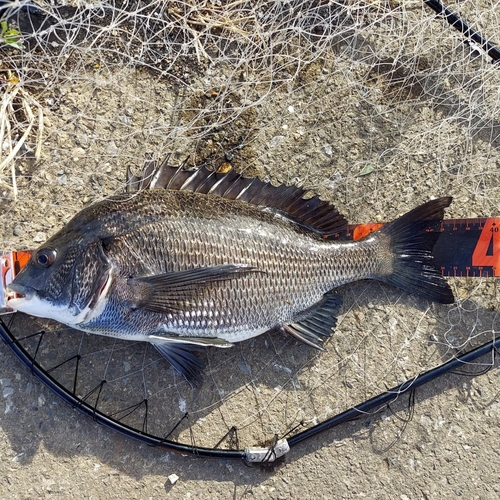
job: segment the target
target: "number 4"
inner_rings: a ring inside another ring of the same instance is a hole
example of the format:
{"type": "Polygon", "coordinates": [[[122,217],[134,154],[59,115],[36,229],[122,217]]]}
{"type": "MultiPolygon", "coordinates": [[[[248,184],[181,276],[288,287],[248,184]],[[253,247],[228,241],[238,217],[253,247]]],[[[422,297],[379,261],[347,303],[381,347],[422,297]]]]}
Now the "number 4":
{"type": "Polygon", "coordinates": [[[489,218],[486,221],[472,255],[472,265],[480,267],[483,266],[491,266],[493,269],[493,275],[496,277],[500,277],[500,218],[489,218]]]}

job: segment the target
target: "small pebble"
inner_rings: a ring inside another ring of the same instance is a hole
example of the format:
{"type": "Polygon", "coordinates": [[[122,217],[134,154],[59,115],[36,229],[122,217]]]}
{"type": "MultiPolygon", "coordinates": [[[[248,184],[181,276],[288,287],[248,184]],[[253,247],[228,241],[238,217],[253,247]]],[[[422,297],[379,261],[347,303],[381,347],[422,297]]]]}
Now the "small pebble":
{"type": "Polygon", "coordinates": [[[6,398],[10,397],[14,392],[14,389],[11,387],[6,387],[3,391],[3,397],[6,398]]]}
{"type": "Polygon", "coordinates": [[[332,146],[329,144],[324,144],[322,148],[323,153],[329,158],[333,157],[332,156],[332,146]]]}
{"type": "Polygon", "coordinates": [[[14,226],[13,231],[13,235],[16,236],[21,236],[23,234],[23,230],[21,225],[18,224],[14,226]]]}
{"type": "Polygon", "coordinates": [[[169,482],[173,485],[179,480],[179,476],[175,475],[177,474],[172,474],[168,476],[168,478],[169,482]]]}
{"type": "Polygon", "coordinates": [[[106,153],[110,155],[114,156],[118,155],[119,151],[119,149],[115,143],[114,141],[111,141],[107,144],[106,149],[106,153]]]}
{"type": "Polygon", "coordinates": [[[80,147],[76,147],[71,150],[71,158],[72,156],[73,160],[77,160],[85,156],[85,151],[84,149],[80,147]]]}
{"type": "Polygon", "coordinates": [[[284,138],[284,136],[280,135],[276,136],[275,136],[271,139],[270,146],[272,148],[277,147],[284,138]]]}
{"type": "Polygon", "coordinates": [[[232,166],[231,164],[227,162],[224,162],[218,167],[217,172],[218,173],[224,174],[229,172],[232,168],[232,166]]]}
{"type": "Polygon", "coordinates": [[[47,236],[45,233],[41,232],[37,232],[34,237],[33,240],[34,242],[39,243],[46,241],[47,237],[47,236]]]}
{"type": "Polygon", "coordinates": [[[88,146],[89,142],[89,138],[87,134],[81,134],[77,135],[76,139],[80,146],[88,146]]]}

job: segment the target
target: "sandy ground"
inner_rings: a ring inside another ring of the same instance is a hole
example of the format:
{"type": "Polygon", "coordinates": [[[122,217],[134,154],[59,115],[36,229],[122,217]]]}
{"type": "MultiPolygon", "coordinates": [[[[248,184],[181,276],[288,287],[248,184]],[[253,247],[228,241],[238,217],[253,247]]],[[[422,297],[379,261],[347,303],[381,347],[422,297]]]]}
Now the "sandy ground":
{"type": "MultiPolygon", "coordinates": [[[[39,162],[28,152],[16,166],[20,195],[15,203],[9,190],[2,191],[0,249],[35,248],[87,204],[121,190],[127,165],[140,168],[147,152],[159,158],[172,151],[176,160],[218,167],[227,164],[278,184],[297,182],[334,203],[353,222],[390,220],[432,196],[454,195],[448,217],[499,215],[500,130],[494,116],[498,105],[498,75],[484,60],[473,58],[450,34],[443,37],[462,67],[450,66],[448,79],[433,72],[432,57],[451,58],[448,49],[436,56],[436,46],[420,46],[423,55],[416,65],[394,64],[382,55],[376,67],[376,53],[387,43],[375,26],[370,35],[335,48],[334,54],[304,67],[295,82],[272,90],[241,85],[222,91],[229,69],[188,63],[177,69],[183,84],[85,55],[70,61],[56,86],[34,86],[33,93],[44,108],[44,142],[39,162]],[[210,128],[211,119],[223,120],[241,105],[243,112],[233,124],[210,128]]],[[[500,438],[497,431],[500,412],[498,366],[476,377],[451,375],[417,391],[413,415],[403,397],[391,412],[344,425],[301,444],[288,453],[285,463],[270,471],[247,467],[242,463],[185,456],[145,446],[105,428],[76,412],[36,380],[4,344],[0,344],[0,497],[7,499],[56,498],[101,499],[224,498],[433,499],[450,498],[495,499],[500,497],[500,478],[495,466],[500,454],[500,438]]],[[[449,280],[459,302],[457,306],[433,306],[385,287],[357,285],[343,290],[345,304],[336,335],[327,354],[314,359],[314,370],[301,372],[302,380],[328,378],[328,388],[352,387],[356,394],[344,396],[351,405],[376,392],[369,382],[385,370],[386,388],[429,367],[434,355],[450,358],[454,342],[497,331],[497,285],[492,281],[449,280]],[[357,342],[364,345],[353,354],[350,347],[357,342]],[[342,366],[334,356],[347,360],[342,366]]],[[[427,40],[447,29],[437,23],[429,25],[427,40]]],[[[316,403],[322,407],[331,395],[318,392],[316,403]]],[[[403,52],[413,44],[410,34],[403,52]]],[[[492,16],[481,19],[487,27],[492,16]]]]}

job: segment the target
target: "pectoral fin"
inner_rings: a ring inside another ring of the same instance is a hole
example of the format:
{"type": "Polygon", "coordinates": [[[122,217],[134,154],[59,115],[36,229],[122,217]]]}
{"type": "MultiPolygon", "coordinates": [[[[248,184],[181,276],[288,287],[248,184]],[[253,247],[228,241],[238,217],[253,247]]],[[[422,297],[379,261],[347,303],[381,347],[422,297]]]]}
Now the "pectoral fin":
{"type": "Polygon", "coordinates": [[[198,303],[204,291],[210,284],[227,280],[240,278],[250,273],[260,272],[257,268],[247,265],[219,265],[221,266],[208,267],[143,277],[130,278],[127,283],[132,289],[134,300],[131,306],[134,310],[140,308],[153,312],[164,314],[179,312],[190,308],[198,303]]]}

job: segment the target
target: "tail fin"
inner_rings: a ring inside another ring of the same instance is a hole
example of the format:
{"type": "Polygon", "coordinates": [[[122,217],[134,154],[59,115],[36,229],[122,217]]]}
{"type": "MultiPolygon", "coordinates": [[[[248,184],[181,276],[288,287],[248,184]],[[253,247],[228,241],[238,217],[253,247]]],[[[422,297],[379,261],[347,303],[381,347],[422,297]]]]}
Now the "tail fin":
{"type": "Polygon", "coordinates": [[[384,281],[390,283],[408,292],[413,293],[430,300],[441,303],[454,303],[454,297],[449,285],[435,266],[432,250],[439,236],[440,232],[425,232],[429,221],[442,219],[444,215],[444,209],[450,205],[452,198],[446,197],[430,201],[416,208],[379,230],[380,236],[384,235],[388,237],[393,257],[391,274],[378,278],[384,281]]]}

